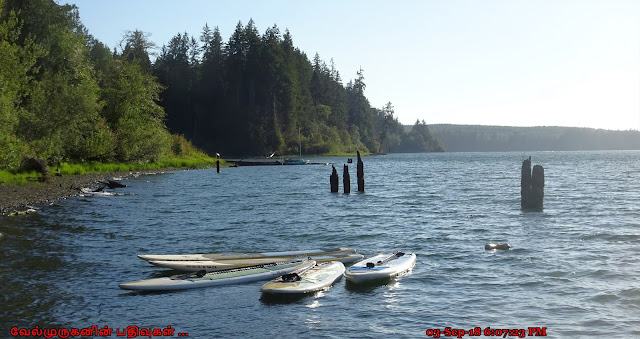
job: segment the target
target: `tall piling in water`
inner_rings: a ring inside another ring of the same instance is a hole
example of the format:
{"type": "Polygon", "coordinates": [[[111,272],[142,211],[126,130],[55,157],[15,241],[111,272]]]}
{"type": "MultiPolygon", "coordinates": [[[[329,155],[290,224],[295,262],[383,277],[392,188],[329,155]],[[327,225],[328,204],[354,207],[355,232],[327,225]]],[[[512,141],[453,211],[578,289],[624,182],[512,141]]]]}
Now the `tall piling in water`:
{"type": "Polygon", "coordinates": [[[360,153],[361,152],[357,151],[357,180],[358,192],[364,192],[365,188],[363,163],[361,159],[360,153]]]}
{"type": "Polygon", "coordinates": [[[333,193],[337,193],[339,184],[338,183],[338,175],[337,171],[333,165],[332,166],[332,173],[330,176],[330,180],[331,192],[333,193]]]}
{"type": "Polygon", "coordinates": [[[532,172],[531,167],[531,157],[523,161],[521,175],[521,209],[525,211],[542,211],[543,207],[544,189],[544,168],[540,165],[535,165],[532,172]]]}
{"type": "Polygon", "coordinates": [[[344,165],[343,174],[343,187],[345,195],[350,193],[350,176],[348,167],[345,163],[344,165]]]}

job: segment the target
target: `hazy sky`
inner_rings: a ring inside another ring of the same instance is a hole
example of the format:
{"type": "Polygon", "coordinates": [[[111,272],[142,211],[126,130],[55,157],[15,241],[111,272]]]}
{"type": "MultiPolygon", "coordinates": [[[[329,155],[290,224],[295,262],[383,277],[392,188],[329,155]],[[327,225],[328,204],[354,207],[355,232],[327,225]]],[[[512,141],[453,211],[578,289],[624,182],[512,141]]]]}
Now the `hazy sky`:
{"type": "Polygon", "coordinates": [[[253,1],[175,0],[82,0],[70,1],[58,0],[62,4],[68,2],[78,5],[82,22],[96,38],[111,47],[118,46],[125,31],[138,29],[151,34],[151,40],[161,47],[178,33],[185,32],[199,37],[205,23],[212,27],[217,26],[226,42],[240,20],[244,26],[252,17],[261,34],[274,23],[283,31],[288,28],[296,45],[312,59],[316,52],[328,63],[332,57],[345,83],[354,78],[360,66],[364,71],[367,96],[373,106],[381,107],[390,100],[401,123],[409,124],[424,119],[428,124],[443,123],[519,126],[571,126],[640,131],[640,0],[394,0],[253,1]]]}

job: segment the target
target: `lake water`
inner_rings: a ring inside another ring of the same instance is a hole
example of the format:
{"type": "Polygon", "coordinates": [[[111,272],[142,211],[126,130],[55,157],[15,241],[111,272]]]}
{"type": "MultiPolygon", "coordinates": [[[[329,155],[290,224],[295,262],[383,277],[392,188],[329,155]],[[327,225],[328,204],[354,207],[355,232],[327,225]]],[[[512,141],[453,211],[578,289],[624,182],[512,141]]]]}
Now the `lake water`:
{"type": "MultiPolygon", "coordinates": [[[[429,329],[515,329],[546,328],[547,337],[640,337],[640,152],[530,152],[533,163],[545,167],[545,203],[543,212],[520,212],[520,172],[525,153],[472,153],[396,154],[364,158],[366,194],[329,193],[330,165],[223,168],[220,175],[214,170],[181,171],[124,180],[129,187],[117,190],[131,195],[111,197],[77,197],[57,202],[30,215],[0,218],[0,329],[10,338],[10,328],[109,328],[122,331],[128,326],[174,330],[196,338],[230,337],[425,338],[429,329]],[[136,254],[283,251],[323,247],[353,247],[366,256],[399,250],[417,253],[417,263],[411,273],[387,284],[355,288],[341,279],[331,289],[299,299],[269,300],[260,297],[260,282],[164,293],[133,293],[118,289],[118,283],[167,275],[171,271],[153,267],[137,258],[136,254]],[[484,244],[491,242],[509,242],[513,249],[506,251],[485,251],[484,244]]],[[[337,163],[342,193],[342,165],[347,158],[320,158],[313,161],[337,163]]],[[[350,166],[352,191],[357,191],[355,161],[350,166]]]]}

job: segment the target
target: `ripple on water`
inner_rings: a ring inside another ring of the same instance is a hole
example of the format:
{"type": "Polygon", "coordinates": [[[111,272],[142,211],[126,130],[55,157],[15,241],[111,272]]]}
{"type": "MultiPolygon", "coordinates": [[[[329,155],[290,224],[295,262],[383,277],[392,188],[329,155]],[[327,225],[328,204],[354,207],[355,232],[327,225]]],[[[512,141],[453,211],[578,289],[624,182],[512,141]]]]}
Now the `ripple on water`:
{"type": "MultiPolygon", "coordinates": [[[[422,337],[426,328],[492,326],[510,325],[514,327],[545,326],[550,337],[629,336],[638,335],[637,310],[640,304],[637,221],[640,217],[640,184],[637,180],[640,152],[533,152],[534,161],[546,167],[545,210],[539,213],[522,213],[519,204],[519,179],[522,153],[399,154],[364,158],[368,193],[330,194],[326,178],[331,169],[324,166],[274,166],[267,168],[228,168],[220,176],[210,170],[177,172],[173,174],[129,180],[127,190],[135,195],[100,199],[81,197],[69,199],[19,220],[0,219],[0,247],[2,280],[0,288],[8,307],[17,310],[11,325],[83,326],[89,322],[124,328],[129,325],[163,328],[169,325],[194,337],[207,337],[211,332],[211,319],[215,319],[216,336],[270,337],[286,333],[301,337],[422,337]],[[393,281],[364,288],[352,288],[343,279],[323,293],[287,303],[262,303],[259,282],[175,293],[128,293],[118,289],[117,282],[169,275],[176,271],[155,268],[135,256],[141,253],[173,253],[248,252],[316,248],[320,247],[355,247],[366,256],[398,250],[417,252],[418,262],[410,274],[393,281]],[[487,242],[505,242],[513,245],[510,251],[484,251],[487,242]],[[243,327],[236,327],[237,319],[243,319],[243,327]],[[587,178],[580,168],[590,168],[587,178]]],[[[343,158],[327,158],[318,161],[341,163],[343,158]]]]}

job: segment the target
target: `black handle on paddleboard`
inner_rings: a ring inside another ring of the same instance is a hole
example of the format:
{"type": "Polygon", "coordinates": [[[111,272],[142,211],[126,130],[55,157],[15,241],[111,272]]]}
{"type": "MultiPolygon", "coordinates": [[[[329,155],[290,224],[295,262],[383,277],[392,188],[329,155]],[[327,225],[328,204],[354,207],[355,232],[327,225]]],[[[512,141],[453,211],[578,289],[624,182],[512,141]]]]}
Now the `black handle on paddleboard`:
{"type": "Polygon", "coordinates": [[[285,282],[293,282],[300,281],[301,279],[301,278],[297,273],[293,272],[293,273],[286,274],[282,276],[281,277],[282,281],[285,282]]]}
{"type": "MultiPolygon", "coordinates": [[[[284,282],[293,282],[298,281],[302,279],[301,275],[310,270],[314,267],[315,267],[319,264],[315,263],[317,264],[286,274],[281,276],[280,279],[284,282]]],[[[308,258],[311,259],[311,257],[308,258]]]]}
{"type": "Polygon", "coordinates": [[[377,265],[382,265],[387,263],[390,261],[400,257],[404,255],[406,253],[400,251],[393,254],[393,255],[381,261],[379,261],[376,263],[369,262],[365,264],[367,268],[372,268],[376,266],[377,265]]]}

